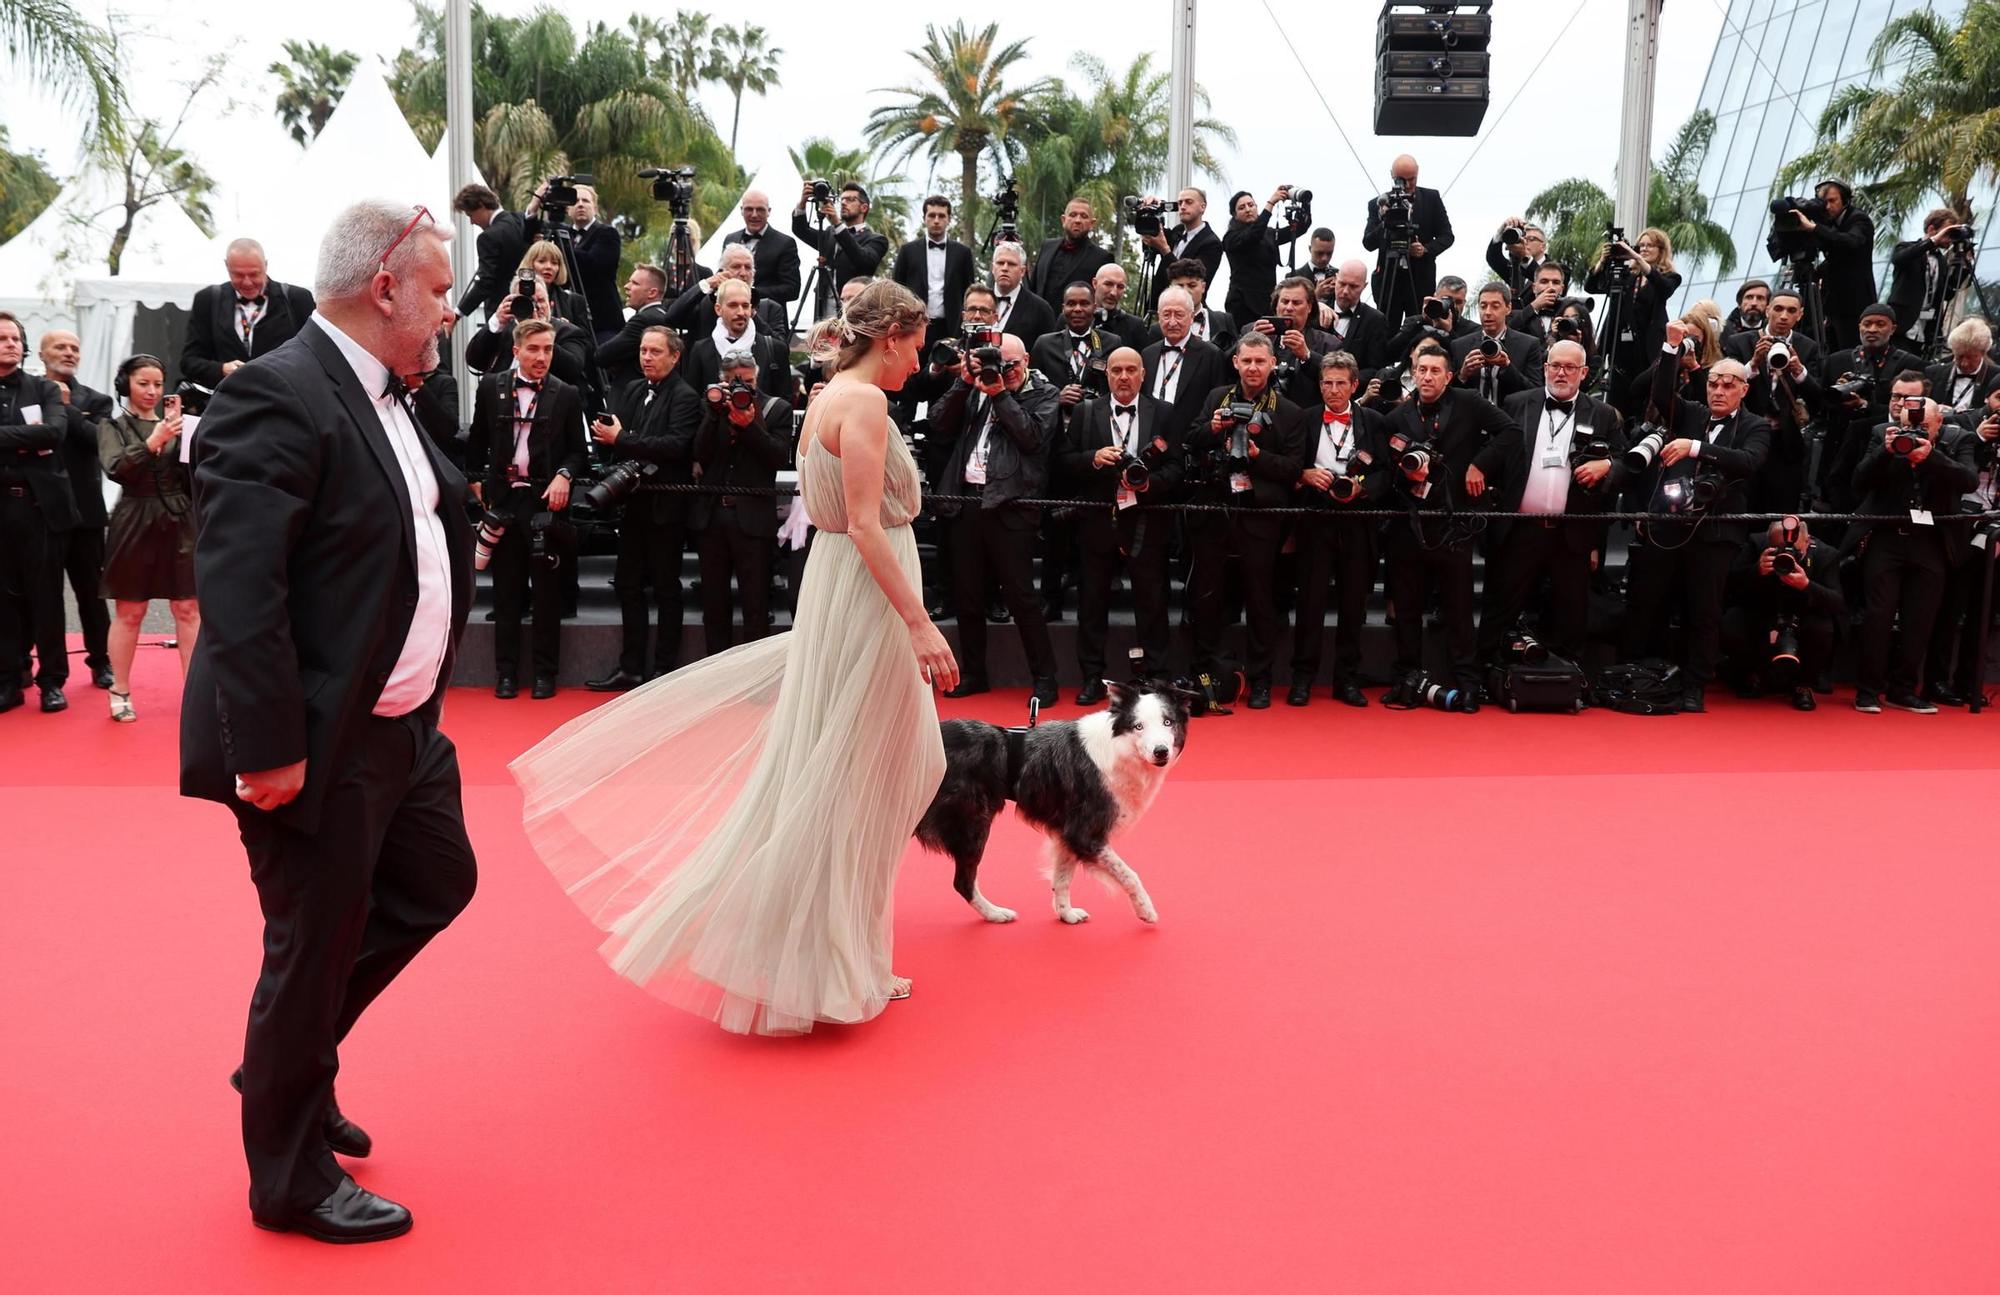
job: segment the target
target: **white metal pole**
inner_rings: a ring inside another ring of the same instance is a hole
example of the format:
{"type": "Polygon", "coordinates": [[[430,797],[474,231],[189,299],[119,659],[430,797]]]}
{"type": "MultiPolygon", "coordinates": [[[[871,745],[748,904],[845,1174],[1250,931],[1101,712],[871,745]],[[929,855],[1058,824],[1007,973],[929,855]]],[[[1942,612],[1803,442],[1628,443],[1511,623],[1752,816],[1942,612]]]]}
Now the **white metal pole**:
{"type": "Polygon", "coordinates": [[[1626,63],[1617,177],[1616,214],[1629,239],[1636,242],[1639,231],[1646,226],[1651,162],[1650,149],[1660,12],[1665,0],[1629,0],[1626,63]]]}
{"type": "MultiPolygon", "coordinates": [[[[471,59],[470,0],[445,0],[447,156],[451,194],[461,186],[479,178],[475,168],[471,59]]],[[[454,238],[452,245],[454,280],[460,292],[470,283],[476,264],[473,226],[462,213],[453,215],[454,238]]],[[[465,362],[466,328],[452,330],[451,366],[458,390],[460,424],[470,421],[474,394],[465,362]]]]}
{"type": "Polygon", "coordinates": [[[1193,148],[1196,0],[1170,0],[1173,16],[1171,47],[1168,187],[1166,196],[1170,199],[1193,181],[1193,148]]]}

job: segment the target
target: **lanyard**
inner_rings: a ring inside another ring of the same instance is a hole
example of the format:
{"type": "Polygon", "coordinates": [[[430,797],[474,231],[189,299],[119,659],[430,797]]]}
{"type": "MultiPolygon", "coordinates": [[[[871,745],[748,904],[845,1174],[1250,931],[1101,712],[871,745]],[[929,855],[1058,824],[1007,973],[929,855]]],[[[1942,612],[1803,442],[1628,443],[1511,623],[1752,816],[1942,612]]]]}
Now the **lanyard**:
{"type": "Polygon", "coordinates": [[[1173,353],[1171,365],[1163,364],[1156,380],[1155,398],[1165,399],[1168,386],[1173,382],[1184,358],[1185,350],[1177,347],[1173,353]]]}

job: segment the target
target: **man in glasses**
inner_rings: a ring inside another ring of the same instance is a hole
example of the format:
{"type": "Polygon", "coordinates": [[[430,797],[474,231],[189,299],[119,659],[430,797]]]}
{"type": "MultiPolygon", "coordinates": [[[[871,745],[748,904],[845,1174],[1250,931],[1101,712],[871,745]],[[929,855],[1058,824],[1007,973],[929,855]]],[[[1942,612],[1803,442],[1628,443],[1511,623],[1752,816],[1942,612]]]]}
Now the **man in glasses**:
{"type": "Polygon", "coordinates": [[[724,246],[741,244],[752,252],[754,260],[753,296],[756,303],[771,301],[786,305],[796,300],[801,292],[801,277],[798,245],[793,236],[771,227],[771,200],[762,190],[750,190],[743,196],[741,210],[745,227],[725,235],[724,246]]]}
{"type": "Polygon", "coordinates": [[[251,238],[238,238],[224,252],[228,281],[198,290],[190,311],[180,367],[181,377],[212,390],[250,359],[269,353],[293,337],[315,310],[313,293],[305,287],[270,280],[262,246],[251,238]]]}

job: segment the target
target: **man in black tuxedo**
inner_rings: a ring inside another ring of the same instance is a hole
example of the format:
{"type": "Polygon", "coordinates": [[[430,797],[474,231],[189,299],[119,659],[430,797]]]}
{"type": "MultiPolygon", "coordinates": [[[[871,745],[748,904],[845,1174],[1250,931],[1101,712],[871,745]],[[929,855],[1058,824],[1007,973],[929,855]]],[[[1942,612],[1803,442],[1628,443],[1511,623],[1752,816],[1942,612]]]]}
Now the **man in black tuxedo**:
{"type": "Polygon", "coordinates": [[[1887,304],[1877,303],[1865,309],[1859,322],[1861,345],[1824,354],[1818,366],[1821,379],[1801,395],[1814,410],[1824,408],[1831,431],[1822,466],[1838,487],[1827,496],[1847,508],[1857,496],[1850,492],[1855,469],[1875,438],[1874,431],[1888,417],[1892,383],[1905,371],[1923,371],[1923,357],[1894,346],[1895,313],[1887,304]],[[1838,389],[1843,384],[1853,391],[1857,383],[1860,389],[1849,395],[1838,389]]]}
{"type": "Polygon", "coordinates": [[[1587,353],[1578,341],[1557,341],[1549,350],[1543,385],[1509,396],[1502,405],[1511,428],[1491,441],[1474,460],[1497,494],[1500,513],[1523,515],[1497,519],[1500,530],[1486,574],[1477,643],[1478,657],[1489,665],[1497,663],[1506,638],[1544,578],[1549,581],[1549,615],[1540,622],[1540,639],[1558,654],[1580,661],[1587,631],[1593,554],[1604,551],[1607,525],[1596,517],[1613,506],[1625,474],[1623,420],[1615,408],[1580,391],[1587,372],[1587,353]]]}
{"type": "MultiPolygon", "coordinates": [[[[1221,266],[1225,254],[1221,239],[1205,221],[1206,201],[1205,191],[1190,186],[1180,191],[1176,204],[1178,224],[1164,225],[1160,234],[1144,237],[1140,241],[1158,257],[1162,267],[1167,267],[1180,260],[1193,259],[1203,266],[1202,282],[1213,281],[1221,266]]],[[[1173,282],[1163,270],[1154,273],[1150,308],[1156,310],[1160,296],[1173,282]]]]}
{"type": "MultiPolygon", "coordinates": [[[[1226,353],[1232,348],[1238,329],[1232,317],[1227,312],[1206,308],[1205,296],[1210,279],[1202,262],[1189,258],[1170,263],[1164,272],[1170,286],[1179,288],[1187,293],[1193,305],[1189,329],[1193,336],[1211,343],[1226,353]]],[[[1157,324],[1150,334],[1150,340],[1157,341],[1164,334],[1157,324]]]]}
{"type": "Polygon", "coordinates": [[[1091,236],[1095,227],[1095,217],[1089,202],[1081,198],[1072,198],[1066,205],[1061,217],[1063,233],[1044,242],[1035,260],[1027,282],[1030,289],[1045,300],[1055,300],[1069,284],[1079,281],[1089,283],[1099,267],[1113,260],[1111,253],[1096,243],[1091,236]]]}
{"type": "Polygon", "coordinates": [[[548,699],[557,693],[564,589],[559,571],[573,564],[576,535],[562,515],[569,506],[572,479],[585,466],[586,448],[581,392],[550,372],[554,353],[554,326],[537,319],[514,327],[514,367],[490,373],[479,382],[467,447],[467,465],[476,498],[507,525],[491,556],[495,611],[495,697],[516,697],[522,615],[532,587],[534,699],[548,699]]]}
{"type": "MultiPolygon", "coordinates": [[[[777,522],[775,498],[766,494],[694,496],[689,523],[697,531],[706,651],[712,656],[733,646],[730,588],[732,575],[742,610],[744,642],[766,637],[771,629],[769,598],[777,522]]],[[[705,391],[703,416],[694,442],[695,457],[704,486],[769,490],[775,486],[775,474],[793,461],[792,411],[788,401],[756,391],[757,366],[738,353],[724,364],[721,380],[728,392],[705,391]]]]}
{"type": "Polygon", "coordinates": [[[269,280],[262,245],[248,238],[232,241],[225,254],[229,282],[197,290],[189,313],[180,369],[180,377],[212,390],[245,362],[275,349],[297,333],[316,308],[312,293],[304,287],[269,280]]]}
{"type": "Polygon", "coordinates": [[[1019,243],[1001,242],[992,250],[991,263],[997,325],[1002,332],[1020,338],[1025,349],[1041,337],[1057,328],[1058,323],[1055,311],[1049,303],[1025,285],[1025,253],[1019,243]]]}
{"type": "Polygon", "coordinates": [[[1391,191],[1404,197],[1410,206],[1408,255],[1402,270],[1391,276],[1389,244],[1391,240],[1380,213],[1382,196],[1369,198],[1363,240],[1364,249],[1378,252],[1372,283],[1372,296],[1393,327],[1437,289],[1437,259],[1454,243],[1454,235],[1439,192],[1417,186],[1419,167],[1413,156],[1401,155],[1392,164],[1391,191]]]}
{"type": "Polygon", "coordinates": [[[1545,347],[1550,343],[1553,325],[1569,287],[1568,271],[1559,262],[1544,261],[1535,270],[1530,280],[1524,286],[1522,296],[1507,317],[1507,325],[1513,331],[1530,335],[1543,343],[1545,347]]]}
{"type": "Polygon", "coordinates": [[[798,243],[789,235],[770,226],[771,206],[769,196],[759,190],[745,192],[741,206],[745,227],[725,235],[725,246],[742,245],[752,250],[755,270],[753,289],[757,302],[775,302],[781,310],[799,297],[802,284],[798,243]]]}
{"type": "Polygon", "coordinates": [[[1128,278],[1124,269],[1114,261],[1099,267],[1091,281],[1095,302],[1094,323],[1101,331],[1116,336],[1123,345],[1139,350],[1145,346],[1150,330],[1144,320],[1124,310],[1122,305],[1128,290],[1128,278]]]}
{"type": "Polygon", "coordinates": [[[464,185],[453,198],[453,212],[465,214],[470,222],[481,230],[477,243],[478,267],[473,281],[460,296],[456,311],[461,318],[480,308],[490,315],[513,289],[517,268],[531,241],[523,216],[503,209],[495,191],[480,183],[464,185]]]}
{"type": "Polygon", "coordinates": [[[22,705],[21,668],[32,642],[39,660],[35,677],[44,713],[66,709],[67,654],[59,620],[51,629],[46,607],[55,547],[76,522],[76,507],[63,465],[62,447],[69,420],[59,385],[24,371],[26,336],[22,323],[12,314],[0,312],[0,713],[22,705]]]}
{"type": "MultiPolygon", "coordinates": [[[[545,284],[537,277],[533,280],[534,308],[531,318],[552,325],[554,341],[552,373],[568,386],[580,388],[585,384],[591,356],[590,340],[580,327],[565,320],[553,318],[545,284]]],[[[514,363],[514,334],[516,330],[515,297],[504,297],[495,312],[468,338],[466,352],[467,366],[481,374],[511,368],[514,363]]]]}
{"type": "Polygon", "coordinates": [[[1830,179],[1818,183],[1814,194],[1826,204],[1826,218],[1818,221],[1798,212],[1798,224],[1813,237],[1822,255],[1817,271],[1823,315],[1817,340],[1829,351],[1857,345],[1857,322],[1861,310],[1877,300],[1877,286],[1873,265],[1875,233],[1871,217],[1854,206],[1852,189],[1844,180],[1830,179]]]}
{"type": "Polygon", "coordinates": [[[1536,273],[1547,260],[1546,236],[1543,229],[1518,216],[1506,218],[1486,248],[1486,262],[1496,276],[1508,285],[1514,307],[1526,304],[1532,295],[1536,273]],[[1509,231],[1515,231],[1518,236],[1511,244],[1506,241],[1509,231]]]}
{"type": "Polygon", "coordinates": [[[1343,510],[1378,508],[1393,485],[1383,416],[1352,404],[1360,384],[1361,368],[1353,355],[1336,350],[1317,360],[1320,402],[1305,414],[1308,442],[1301,460],[1307,464],[1294,493],[1298,503],[1323,510],[1325,515],[1299,519],[1294,531],[1299,567],[1299,593],[1296,611],[1289,706],[1307,706],[1320,665],[1329,592],[1337,612],[1332,696],[1350,706],[1365,707],[1369,702],[1359,686],[1361,632],[1375,572],[1378,527],[1374,520],[1339,516],[1343,510]]]}
{"type": "Polygon", "coordinates": [[[1191,458],[1231,453],[1239,430],[1231,407],[1242,403],[1255,407],[1251,419],[1242,425],[1245,456],[1233,456],[1196,485],[1192,502],[1227,505],[1236,510],[1228,515],[1190,514],[1187,526],[1192,562],[1188,579],[1196,673],[1219,670],[1226,568],[1232,551],[1237,559],[1247,632],[1245,671],[1250,709],[1268,709],[1277,636],[1281,627],[1276,604],[1276,566],[1283,539],[1283,519],[1261,511],[1292,505],[1294,484],[1300,479],[1306,442],[1303,411],[1279,393],[1273,381],[1275,359],[1271,339],[1263,333],[1243,333],[1232,356],[1236,382],[1213,389],[1185,438],[1191,458]]]}
{"type": "Polygon", "coordinates": [[[924,236],[910,241],[898,250],[890,277],[925,302],[929,322],[925,346],[957,333],[960,326],[960,306],[965,290],[975,282],[976,269],[971,248],[949,238],[952,204],[940,194],[926,198],[923,207],[924,236]]]}
{"type": "Polygon", "coordinates": [[[1838,621],[1846,617],[1846,602],[1841,583],[1839,550],[1810,536],[1804,519],[1789,516],[1767,525],[1764,545],[1753,542],[1741,549],[1732,568],[1722,634],[1724,671],[1747,695],[1755,696],[1772,687],[1788,687],[1793,708],[1808,712],[1818,709],[1812,683],[1830,664],[1838,621]],[[1786,621],[1796,637],[1797,662],[1787,665],[1774,661],[1775,634],[1786,621]],[[1780,570],[1779,562],[1788,551],[1791,557],[1780,570]]]}
{"type": "Polygon", "coordinates": [[[1324,227],[1316,227],[1310,233],[1307,264],[1296,267],[1296,274],[1309,280],[1314,286],[1316,297],[1322,283],[1333,278],[1338,269],[1332,259],[1336,246],[1336,238],[1332,230],[1324,227]]]}
{"type": "Polygon", "coordinates": [[[1330,282],[1331,287],[1321,284],[1320,326],[1329,336],[1331,350],[1345,351],[1353,357],[1365,374],[1387,362],[1386,349],[1390,331],[1386,316],[1360,299],[1368,278],[1366,265],[1356,258],[1340,264],[1330,282]]]}
{"type": "Polygon", "coordinates": [[[1271,292],[1270,315],[1255,318],[1251,329],[1271,338],[1279,367],[1273,377],[1283,395],[1305,410],[1321,402],[1318,359],[1336,348],[1331,336],[1314,326],[1318,312],[1311,282],[1301,275],[1287,278],[1271,292]],[[1271,320],[1283,320],[1282,328],[1271,320]]]}
{"type": "MultiPolygon", "coordinates": [[[[1714,488],[1710,511],[1736,514],[1747,510],[1749,490],[1770,453],[1771,435],[1769,423],[1742,406],[1754,375],[1739,361],[1723,359],[1710,367],[1705,404],[1678,397],[1678,348],[1690,330],[1677,320],[1668,323],[1649,398],[1648,414],[1668,435],[1649,467],[1635,477],[1633,494],[1657,514],[1679,506],[1696,490],[1714,488]]],[[[1655,655],[1670,598],[1683,598],[1684,668],[1689,681],[1680,709],[1690,712],[1705,711],[1705,687],[1717,672],[1724,595],[1730,568],[1747,535],[1744,524],[1661,519],[1642,522],[1629,553],[1623,656],[1627,661],[1655,655]]]]}
{"type": "MultiPolygon", "coordinates": [[[[1925,672],[1925,699],[1940,705],[1961,706],[1983,690],[1984,682],[1979,640],[1982,624],[1979,612],[1984,587],[1986,555],[1984,546],[1975,546],[1972,527],[1957,526],[1947,533],[1946,543],[1959,552],[1946,581],[1931,637],[1925,672]]],[[[1944,435],[1964,440],[1978,476],[1976,486],[1961,497],[1959,513],[1996,510],[1996,463],[2000,463],[2000,376],[1987,381],[1981,404],[1955,414],[1945,405],[1944,435]]],[[[1951,334],[1955,342],[1967,326],[1984,322],[1969,319],[1951,334]]]]}
{"type": "MultiPolygon", "coordinates": [[[[613,581],[621,612],[622,642],[618,667],[606,676],[585,682],[588,689],[601,692],[625,691],[678,666],[682,641],[683,599],[681,572],[691,495],[636,491],[622,504],[613,581]],[[645,591],[650,584],[657,605],[658,632],[648,671],[648,606],[645,591]]],[[[660,324],[646,329],[638,344],[641,377],[621,388],[610,416],[593,423],[592,437],[619,461],[646,464],[650,479],[661,484],[693,484],[694,440],[702,417],[702,396],[673,372],[684,356],[680,334],[660,324]]]]}
{"type": "Polygon", "coordinates": [[[1961,497],[1979,485],[1972,437],[1956,429],[1947,436],[1943,407],[1923,395],[1927,384],[1920,371],[1908,370],[1894,378],[1889,420],[1879,426],[1855,473],[1855,490],[1864,513],[1904,517],[1905,521],[1864,524],[1861,572],[1866,601],[1856,668],[1856,710],[1876,714],[1883,704],[1915,713],[1934,714],[1937,706],[1918,695],[1932,631],[1950,571],[1971,553],[1935,522],[1935,517],[1955,515],[1961,497]]]}
{"type": "Polygon", "coordinates": [[[1106,699],[1106,647],[1111,589],[1122,565],[1132,586],[1137,640],[1144,653],[1142,671],[1163,676],[1169,670],[1168,557],[1172,534],[1171,514],[1146,510],[1141,505],[1170,499],[1181,478],[1183,423],[1172,406],[1143,394],[1144,368],[1139,352],[1119,346],[1107,360],[1108,395],[1087,401],[1075,409],[1059,442],[1057,458],[1074,496],[1088,501],[1079,511],[1076,529],[1082,555],[1078,620],[1078,658],[1082,679],[1077,705],[1093,705],[1106,699]]]}
{"type": "Polygon", "coordinates": [[[831,201],[821,203],[818,210],[825,224],[817,230],[807,221],[806,206],[812,199],[812,182],[805,182],[800,203],[793,212],[792,230],[802,249],[811,248],[818,257],[821,267],[830,267],[833,281],[819,289],[820,302],[827,309],[815,309],[816,318],[824,318],[829,314],[839,288],[855,278],[875,275],[888,252],[888,237],[865,226],[871,200],[862,184],[850,181],[840,188],[838,220],[831,201]]]}
{"type": "Polygon", "coordinates": [[[697,280],[666,308],[665,323],[682,331],[684,338],[690,345],[714,327],[716,315],[716,292],[724,281],[735,279],[751,289],[752,319],[758,331],[783,341],[790,338],[790,323],[780,302],[756,295],[754,254],[745,246],[732,245],[722,249],[718,271],[697,280]]]}
{"type": "Polygon", "coordinates": [[[1476,710],[1479,681],[1473,614],[1473,535],[1458,516],[1485,497],[1486,478],[1476,459],[1494,438],[1508,435],[1516,426],[1503,412],[1468,389],[1451,387],[1451,359],[1441,344],[1430,340],[1417,345],[1411,365],[1416,385],[1414,397],[1397,407],[1387,418],[1388,447],[1398,458],[1392,479],[1397,499],[1413,516],[1390,523],[1385,542],[1386,588],[1394,612],[1396,685],[1384,699],[1386,706],[1407,707],[1421,704],[1409,687],[1410,678],[1423,668],[1424,612],[1433,590],[1439,597],[1452,675],[1467,698],[1465,710],[1476,710]]]}
{"type": "Polygon", "coordinates": [[[598,219],[598,202],[595,188],[577,184],[578,200],[571,211],[571,222],[575,226],[574,253],[581,279],[578,285],[587,306],[594,335],[591,340],[594,346],[617,335],[623,321],[616,271],[622,255],[622,239],[616,228],[608,222],[598,219]]]}
{"type": "Polygon", "coordinates": [[[1948,338],[1951,360],[1924,369],[1930,384],[1929,396],[1950,411],[1962,412],[1977,409],[1984,394],[2000,370],[1991,360],[1992,332],[1986,321],[1970,317],[1953,329],[1948,338]]]}
{"type": "Polygon", "coordinates": [[[1724,355],[1761,371],[1764,367],[1764,359],[1760,352],[1767,352],[1771,344],[1783,342],[1801,362],[1802,369],[1809,372],[1817,370],[1824,348],[1813,338],[1800,331],[1804,313],[1803,300],[1795,290],[1781,288],[1769,296],[1764,325],[1761,331],[1741,331],[1726,338],[1722,346],[1724,355]]]}
{"type": "Polygon", "coordinates": [[[62,584],[65,573],[74,596],[85,649],[85,664],[96,687],[107,690],[113,682],[108,655],[109,614],[100,592],[107,520],[96,425],[116,413],[111,396],[84,385],[75,375],[81,359],[80,340],[74,332],[51,329],[40,338],[39,349],[45,376],[63,394],[65,421],[61,455],[76,507],[77,525],[59,534],[60,554],[51,566],[49,590],[43,608],[51,628],[49,636],[52,651],[62,651],[64,618],[62,584]]]}
{"type": "Polygon", "coordinates": [[[614,392],[626,387],[641,376],[640,359],[641,336],[651,327],[668,326],[666,305],[662,299],[667,276],[659,267],[642,263],[634,268],[624,287],[625,304],[632,313],[610,340],[600,342],[596,349],[596,358],[614,392]]]}
{"type": "Polygon", "coordinates": [[[1145,368],[1144,389],[1152,397],[1173,406],[1185,429],[1200,414],[1210,392],[1230,379],[1231,369],[1227,357],[1215,346],[1192,335],[1193,299],[1184,289],[1171,288],[1159,299],[1158,314],[1160,329],[1155,339],[1141,351],[1145,368]]]}
{"type": "Polygon", "coordinates": [[[1959,262],[1953,250],[1965,250],[1971,243],[1972,230],[1952,209],[1940,207],[1925,215],[1922,236],[1897,243],[1890,256],[1891,286],[1887,299],[1896,311],[1898,337],[1920,352],[1928,352],[1944,317],[1946,305],[1959,277],[1953,270],[1959,262]]]}
{"type": "Polygon", "coordinates": [[[1477,301],[1479,325],[1475,332],[1453,339],[1449,346],[1457,385],[1474,390],[1490,403],[1501,404],[1511,396],[1537,388],[1542,383],[1543,342],[1528,334],[1510,329],[1506,323],[1513,297],[1505,284],[1494,281],[1481,288],[1477,301]],[[1488,342],[1499,349],[1488,357],[1488,342]]]}
{"type": "Polygon", "coordinates": [[[753,317],[754,306],[749,286],[739,280],[725,279],[715,292],[711,329],[695,333],[680,369],[683,379],[700,394],[720,378],[722,359],[739,351],[751,353],[757,363],[759,389],[767,395],[782,398],[791,395],[792,383],[787,343],[758,326],[753,317]]]}
{"type": "MultiPolygon", "coordinates": [[[[1030,354],[1031,365],[1057,391],[1057,425],[1052,429],[1047,490],[1051,497],[1069,497],[1075,484],[1068,476],[1066,459],[1054,450],[1072,413],[1088,398],[1109,392],[1106,365],[1110,352],[1122,344],[1122,339],[1095,326],[1094,292],[1088,284],[1075,281],[1061,294],[1064,326],[1036,340],[1030,354]]],[[[1075,534],[1068,513],[1045,509],[1040,519],[1040,582],[1046,620],[1062,619],[1065,588],[1076,571],[1075,534]]]]}
{"type": "Polygon", "coordinates": [[[253,1222],[331,1242],[377,1241],[409,1230],[409,1210],[359,1188],[333,1157],[368,1155],[368,1135],[342,1115],[333,1095],[339,1044],[365,1009],[472,897],[477,869],[464,824],[456,753],[437,722],[474,589],[464,480],[413,423],[398,397],[401,375],[433,370],[453,288],[445,232],[398,203],[367,201],[337,212],[322,244],[315,318],[288,344],[238,370],[208,406],[192,448],[193,497],[199,525],[195,562],[203,624],[182,699],[181,793],[231,806],[264,914],[263,956],[238,1073],[253,1222]]]}

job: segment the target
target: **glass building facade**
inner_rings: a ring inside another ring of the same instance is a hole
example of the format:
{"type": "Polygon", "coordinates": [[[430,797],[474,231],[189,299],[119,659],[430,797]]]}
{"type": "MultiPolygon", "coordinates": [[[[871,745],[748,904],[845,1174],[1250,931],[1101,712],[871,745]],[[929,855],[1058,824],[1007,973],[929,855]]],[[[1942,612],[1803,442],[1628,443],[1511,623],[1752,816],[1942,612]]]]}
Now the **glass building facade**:
{"type": "MultiPolygon", "coordinates": [[[[1711,200],[1710,216],[1731,233],[1737,256],[1736,269],[1724,277],[1712,261],[1680,266],[1687,280],[1675,308],[1711,297],[1727,310],[1742,279],[1774,279],[1779,267],[1765,250],[1773,183],[1781,166],[1813,146],[1818,118],[1835,92],[1851,84],[1895,84],[1902,66],[1892,61],[1878,77],[1869,72],[1869,48],[1891,17],[1926,7],[1954,22],[1963,10],[1962,0],[1731,0],[1697,105],[1716,114],[1717,128],[1701,172],[1700,188],[1711,200]]],[[[1988,228],[1995,213],[1995,194],[1974,192],[1974,216],[1983,249],[1978,276],[1985,282],[2000,276],[2000,246],[1988,228]]],[[[1878,249],[1877,280],[1882,294],[1889,289],[1886,253],[1878,249]]],[[[1937,203],[1925,202],[1902,237],[1920,232],[1922,214],[1937,203]]]]}

